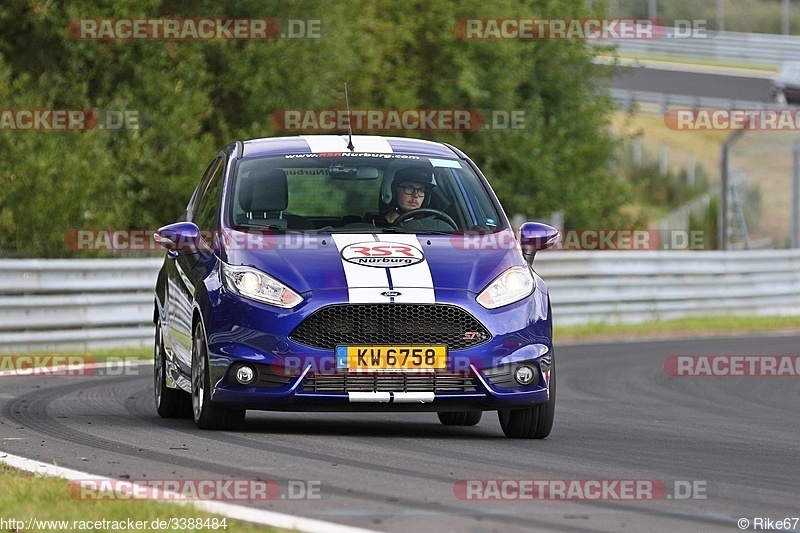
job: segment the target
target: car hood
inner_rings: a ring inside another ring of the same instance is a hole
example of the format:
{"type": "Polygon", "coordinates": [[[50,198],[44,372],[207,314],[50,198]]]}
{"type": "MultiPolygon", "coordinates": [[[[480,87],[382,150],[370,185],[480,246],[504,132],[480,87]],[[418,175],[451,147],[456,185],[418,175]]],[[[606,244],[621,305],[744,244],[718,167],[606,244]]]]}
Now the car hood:
{"type": "Polygon", "coordinates": [[[403,291],[407,297],[419,300],[432,299],[435,290],[457,290],[479,292],[498,275],[511,266],[526,265],[512,230],[484,235],[348,234],[319,235],[295,233],[252,234],[229,230],[223,233],[219,243],[220,258],[228,264],[256,267],[301,293],[321,289],[349,289],[352,299],[360,291],[371,294],[377,291],[403,291]]]}

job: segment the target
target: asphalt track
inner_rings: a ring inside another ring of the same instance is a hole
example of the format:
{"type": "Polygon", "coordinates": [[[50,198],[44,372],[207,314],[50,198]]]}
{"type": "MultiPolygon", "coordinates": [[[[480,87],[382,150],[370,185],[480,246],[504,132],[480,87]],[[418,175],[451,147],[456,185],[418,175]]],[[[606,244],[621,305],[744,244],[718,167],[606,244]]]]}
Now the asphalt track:
{"type": "Polygon", "coordinates": [[[611,88],[671,94],[690,95],[701,97],[762,102],[772,102],[772,83],[770,79],[746,76],[738,76],[730,74],[718,74],[643,67],[617,67],[617,73],[610,83],[611,88]]]}
{"type": "Polygon", "coordinates": [[[800,516],[800,462],[798,458],[800,423],[797,409],[800,381],[797,377],[670,377],[663,368],[669,355],[797,355],[800,336],[775,336],[563,346],[558,349],[558,406],[553,434],[543,442],[505,439],[494,413],[486,413],[480,425],[470,428],[442,427],[434,414],[249,413],[243,432],[212,432],[197,430],[189,420],[162,420],[156,414],[151,393],[151,366],[136,367],[125,375],[70,377],[0,377],[0,450],[100,476],[128,479],[189,479],[228,478],[277,480],[285,497],[289,481],[320,481],[319,499],[255,501],[245,505],[383,531],[569,531],[654,530],[735,531],[737,518],[769,517],[774,519],[800,516]],[[658,480],[673,497],[675,484],[696,483],[705,499],[662,499],[646,501],[479,501],[457,499],[453,484],[466,479],[658,480]]]}

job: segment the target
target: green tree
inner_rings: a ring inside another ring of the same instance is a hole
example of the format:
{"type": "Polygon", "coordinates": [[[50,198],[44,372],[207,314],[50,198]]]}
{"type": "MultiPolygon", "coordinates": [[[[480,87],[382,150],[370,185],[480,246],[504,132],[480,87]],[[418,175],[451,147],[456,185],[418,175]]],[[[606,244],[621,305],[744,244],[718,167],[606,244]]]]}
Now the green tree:
{"type": "Polygon", "coordinates": [[[501,131],[410,131],[390,134],[432,138],[454,144],[471,155],[491,181],[509,214],[520,212],[532,217],[547,217],[551,211],[564,211],[567,227],[615,227],[629,223],[624,208],[631,198],[628,186],[609,172],[607,163],[615,143],[608,124],[612,106],[603,80],[609,72],[591,62],[596,49],[581,40],[525,41],[460,39],[452,29],[458,18],[588,17],[584,0],[518,0],[438,2],[415,0],[363,1],[251,1],[105,0],[88,5],[78,1],[8,0],[0,6],[0,108],[124,110],[138,112],[142,127],[135,131],[34,132],[0,131],[0,247],[13,247],[21,256],[72,256],[63,243],[66,231],[79,228],[116,229],[157,227],[176,219],[215,151],[235,139],[284,135],[270,120],[276,111],[288,109],[344,109],[343,82],[348,82],[351,106],[358,109],[474,109],[524,112],[524,129],[501,131]],[[272,41],[126,41],[74,40],[66,29],[73,18],[240,17],[321,20],[322,32],[320,39],[279,39],[272,41]]]}

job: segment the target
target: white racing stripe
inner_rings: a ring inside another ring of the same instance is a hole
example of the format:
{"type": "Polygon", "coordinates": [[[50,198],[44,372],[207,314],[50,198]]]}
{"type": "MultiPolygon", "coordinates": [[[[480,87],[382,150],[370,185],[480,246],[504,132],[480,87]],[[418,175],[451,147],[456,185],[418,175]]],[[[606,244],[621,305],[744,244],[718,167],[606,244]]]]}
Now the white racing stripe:
{"type": "MultiPolygon", "coordinates": [[[[394,302],[405,303],[436,303],[434,287],[430,268],[426,258],[421,262],[413,265],[391,269],[390,273],[392,281],[392,286],[403,294],[394,298],[394,302]]],[[[396,242],[413,246],[423,252],[422,246],[415,234],[394,234],[388,235],[384,234],[376,236],[382,242],[396,242]]]]}
{"type": "MultiPolygon", "coordinates": [[[[342,260],[341,262],[344,270],[350,303],[389,303],[389,298],[379,294],[390,289],[385,269],[379,268],[362,266],[342,260]]],[[[373,235],[355,234],[333,234],[333,239],[339,252],[348,245],[365,242],[375,243],[373,235]]]]}
{"type": "MultiPolygon", "coordinates": [[[[307,143],[312,153],[337,152],[349,152],[347,147],[348,141],[348,137],[344,135],[311,135],[307,136],[301,136],[307,143]]],[[[393,153],[391,146],[385,138],[374,136],[353,136],[352,140],[356,152],[393,153]]]]}
{"type": "Polygon", "coordinates": [[[429,392],[348,392],[349,402],[354,403],[430,403],[434,401],[435,393],[429,392]]]}
{"type": "MultiPolygon", "coordinates": [[[[168,503],[176,503],[182,505],[191,505],[200,510],[224,516],[233,519],[291,530],[313,533],[378,533],[371,530],[271,511],[218,501],[208,500],[180,500],[180,494],[174,493],[175,499],[164,500],[168,503]]],[[[60,467],[6,453],[0,450],[0,462],[14,468],[38,474],[73,480],[84,480],[89,479],[99,482],[108,482],[111,486],[121,480],[96,475],[76,470],[60,467]]],[[[146,492],[139,489],[137,484],[132,484],[134,493],[146,492]]]]}
{"type": "Polygon", "coordinates": [[[353,136],[353,144],[356,152],[394,153],[390,143],[385,138],[376,136],[353,136]]]}
{"type": "Polygon", "coordinates": [[[307,143],[312,153],[331,152],[340,152],[347,151],[347,142],[342,136],[334,135],[313,135],[309,136],[301,136],[307,143]]]}
{"type": "MultiPolygon", "coordinates": [[[[426,259],[414,265],[391,268],[379,268],[354,264],[342,259],[350,303],[435,303],[435,294],[431,272],[426,259]],[[401,294],[391,298],[381,294],[389,290],[395,290],[401,294]]],[[[339,252],[348,245],[365,242],[374,242],[375,236],[381,242],[392,242],[409,245],[422,250],[421,244],[415,235],[392,234],[388,235],[373,235],[334,234],[333,239],[339,252]]]]}
{"type": "Polygon", "coordinates": [[[354,403],[387,403],[391,401],[391,392],[348,392],[349,402],[354,403]]]}
{"type": "Polygon", "coordinates": [[[435,394],[432,392],[393,392],[393,403],[429,403],[433,402],[435,398],[435,394]]]}

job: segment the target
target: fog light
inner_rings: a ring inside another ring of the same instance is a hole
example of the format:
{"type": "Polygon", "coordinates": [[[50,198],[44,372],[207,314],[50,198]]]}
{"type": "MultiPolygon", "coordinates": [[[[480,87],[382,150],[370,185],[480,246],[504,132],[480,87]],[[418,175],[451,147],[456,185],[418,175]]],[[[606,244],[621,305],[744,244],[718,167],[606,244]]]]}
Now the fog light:
{"type": "Polygon", "coordinates": [[[243,365],[238,368],[235,375],[236,379],[240,384],[245,385],[251,384],[255,378],[255,373],[253,369],[249,366],[243,365]]]}
{"type": "Polygon", "coordinates": [[[514,375],[515,379],[519,384],[524,385],[528,385],[532,383],[537,374],[535,369],[530,366],[523,365],[516,368],[514,375]]]}

